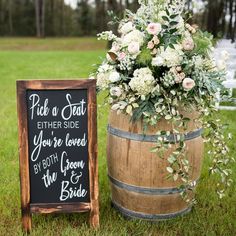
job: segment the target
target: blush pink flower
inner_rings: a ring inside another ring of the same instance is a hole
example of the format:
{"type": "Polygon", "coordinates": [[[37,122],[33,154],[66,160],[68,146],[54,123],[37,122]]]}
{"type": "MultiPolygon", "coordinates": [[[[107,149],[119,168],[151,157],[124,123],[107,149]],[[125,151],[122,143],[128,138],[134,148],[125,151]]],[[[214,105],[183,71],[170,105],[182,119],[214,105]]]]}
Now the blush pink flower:
{"type": "Polygon", "coordinates": [[[193,50],[195,45],[194,46],[194,42],[192,38],[187,38],[183,40],[182,45],[184,50],[188,51],[192,51],[193,50]]]}
{"type": "Polygon", "coordinates": [[[153,35],[157,35],[161,32],[162,28],[161,24],[159,23],[150,23],[147,27],[147,31],[148,33],[153,35]]]}
{"type": "Polygon", "coordinates": [[[183,88],[187,91],[191,91],[190,90],[195,87],[195,81],[190,78],[185,78],[183,81],[182,86],[183,84],[183,88]]]}
{"type": "Polygon", "coordinates": [[[119,52],[118,59],[119,61],[120,59],[120,61],[124,59],[126,57],[126,53],[125,52],[121,52],[120,54],[119,52]]]}
{"type": "Polygon", "coordinates": [[[160,41],[156,35],[155,34],[152,40],[155,45],[157,45],[161,42],[160,41]]]}
{"type": "Polygon", "coordinates": [[[149,41],[147,47],[149,49],[153,49],[155,45],[154,45],[153,41],[149,41]]]}

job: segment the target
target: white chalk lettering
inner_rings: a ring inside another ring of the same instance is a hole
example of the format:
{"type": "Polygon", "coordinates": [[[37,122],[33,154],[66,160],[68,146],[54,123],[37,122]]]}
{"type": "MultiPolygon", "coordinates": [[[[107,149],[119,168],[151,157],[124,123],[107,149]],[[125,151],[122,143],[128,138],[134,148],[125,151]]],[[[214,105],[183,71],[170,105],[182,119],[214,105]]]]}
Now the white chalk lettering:
{"type": "Polygon", "coordinates": [[[30,108],[31,112],[31,120],[33,120],[35,112],[36,112],[37,117],[38,116],[47,116],[49,113],[50,109],[48,107],[48,99],[45,99],[43,106],[39,104],[40,100],[40,99],[39,95],[35,94],[31,94],[33,95],[30,95],[29,100],[33,101],[32,102],[32,104],[30,108]]]}
{"type": "MultiPolygon", "coordinates": [[[[44,134],[42,129],[37,136],[35,134],[33,141],[33,143],[35,147],[32,152],[31,155],[31,159],[34,163],[37,160],[40,154],[42,147],[52,147],[54,148],[61,147],[63,143],[63,140],[59,138],[55,137],[49,138],[48,139],[44,139],[43,134],[44,134]]],[[[51,135],[54,136],[54,132],[52,130],[51,135]]]]}
{"type": "Polygon", "coordinates": [[[82,146],[82,147],[86,146],[87,142],[86,135],[84,132],[83,138],[70,138],[70,134],[68,132],[66,135],[65,144],[67,147],[71,147],[74,146],[78,147],[82,146]]]}
{"type": "Polygon", "coordinates": [[[64,120],[68,120],[73,116],[81,116],[85,115],[86,111],[85,103],[86,103],[84,99],[83,99],[78,103],[71,103],[72,96],[70,95],[72,94],[66,94],[66,99],[68,103],[68,105],[67,105],[62,109],[61,114],[61,115],[64,120]]]}
{"type": "Polygon", "coordinates": [[[47,188],[52,184],[55,182],[56,182],[57,178],[57,173],[55,172],[53,172],[51,176],[50,173],[49,168],[46,172],[46,174],[44,174],[42,178],[44,181],[45,187],[47,188]]]}
{"type": "Polygon", "coordinates": [[[82,184],[79,185],[79,188],[75,187],[73,187],[67,188],[69,187],[69,183],[71,183],[68,181],[62,181],[61,186],[61,187],[60,201],[66,201],[68,199],[84,197],[86,196],[87,192],[86,190],[82,188],[82,184]]]}
{"type": "Polygon", "coordinates": [[[62,172],[65,177],[67,175],[67,171],[72,170],[79,169],[83,169],[85,165],[85,162],[81,160],[81,161],[74,162],[70,162],[69,159],[65,159],[66,156],[67,158],[67,152],[63,151],[61,157],[61,174],[62,172]]]}

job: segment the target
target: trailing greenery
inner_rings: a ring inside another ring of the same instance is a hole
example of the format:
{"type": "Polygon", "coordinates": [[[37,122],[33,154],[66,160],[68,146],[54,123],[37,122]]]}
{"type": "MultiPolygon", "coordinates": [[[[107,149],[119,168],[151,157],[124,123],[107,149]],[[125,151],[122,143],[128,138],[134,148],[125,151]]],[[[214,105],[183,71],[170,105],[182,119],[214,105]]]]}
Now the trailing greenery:
{"type": "Polygon", "coordinates": [[[106,31],[98,34],[99,39],[109,40],[113,44],[104,61],[93,75],[97,82],[98,89],[110,91],[108,100],[112,110],[128,115],[134,123],[142,119],[146,125],[156,126],[163,119],[172,124],[172,129],[166,132],[162,132],[162,136],[158,138],[156,147],[151,150],[159,154],[171,148],[175,148],[167,160],[167,174],[172,177],[174,181],[181,180],[182,195],[190,204],[196,201],[186,194],[195,187],[190,175],[191,167],[186,152],[183,129],[187,129],[189,120],[188,115],[182,114],[197,112],[199,115],[198,119],[207,133],[205,141],[209,141],[212,145],[212,163],[210,167],[210,173],[219,175],[219,185],[216,191],[221,199],[232,182],[230,167],[234,159],[230,154],[226,139],[222,134],[223,127],[217,118],[214,122],[212,118],[216,112],[216,94],[220,91],[221,95],[226,94],[226,90],[222,84],[226,74],[226,62],[228,58],[228,52],[222,52],[221,59],[216,61],[213,55],[213,38],[211,34],[203,32],[194,25],[188,24],[184,18],[185,0],[179,0],[167,1],[160,5],[157,0],[145,1],[140,0],[140,8],[134,13],[127,11],[125,17],[118,22],[117,19],[119,35],[115,35],[112,31],[106,31]],[[176,137],[174,144],[167,143],[169,134],[176,137]]]}

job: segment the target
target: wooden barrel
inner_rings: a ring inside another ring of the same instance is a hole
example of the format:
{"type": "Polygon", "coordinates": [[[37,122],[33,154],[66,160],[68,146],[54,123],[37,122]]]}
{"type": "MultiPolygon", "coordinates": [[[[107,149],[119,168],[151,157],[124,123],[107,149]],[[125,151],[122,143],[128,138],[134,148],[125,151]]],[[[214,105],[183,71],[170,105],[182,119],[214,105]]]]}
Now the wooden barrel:
{"type": "MultiPolygon", "coordinates": [[[[166,158],[171,153],[171,149],[166,151],[164,159],[159,158],[156,153],[149,152],[155,145],[157,131],[161,130],[172,131],[172,125],[165,121],[160,121],[157,127],[149,127],[143,135],[143,125],[141,121],[134,124],[130,123],[130,117],[122,114],[118,115],[114,112],[110,112],[108,131],[107,153],[108,173],[111,187],[112,199],[112,205],[125,216],[133,218],[152,220],[159,220],[170,219],[188,212],[192,209],[182,198],[180,194],[179,185],[183,183],[180,181],[175,181],[166,178],[168,174],[166,168],[168,166],[166,158]]],[[[202,129],[196,121],[197,115],[195,112],[184,116],[192,119],[189,124],[187,134],[185,130],[186,150],[186,154],[191,166],[190,173],[191,180],[198,181],[200,176],[203,153],[203,140],[201,136],[202,129]]]]}

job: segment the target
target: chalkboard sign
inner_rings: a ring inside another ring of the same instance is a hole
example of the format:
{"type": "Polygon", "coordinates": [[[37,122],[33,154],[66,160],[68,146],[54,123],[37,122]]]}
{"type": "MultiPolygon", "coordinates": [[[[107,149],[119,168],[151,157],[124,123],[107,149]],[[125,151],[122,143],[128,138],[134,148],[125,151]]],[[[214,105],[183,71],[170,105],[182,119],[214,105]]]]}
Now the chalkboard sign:
{"type": "Polygon", "coordinates": [[[23,228],[29,232],[31,228],[31,213],[75,212],[79,212],[90,211],[90,224],[95,227],[99,226],[98,193],[98,182],[97,177],[98,173],[97,162],[96,99],[96,85],[94,80],[68,80],[66,81],[17,81],[18,119],[19,133],[20,167],[21,189],[22,217],[23,228]]]}

